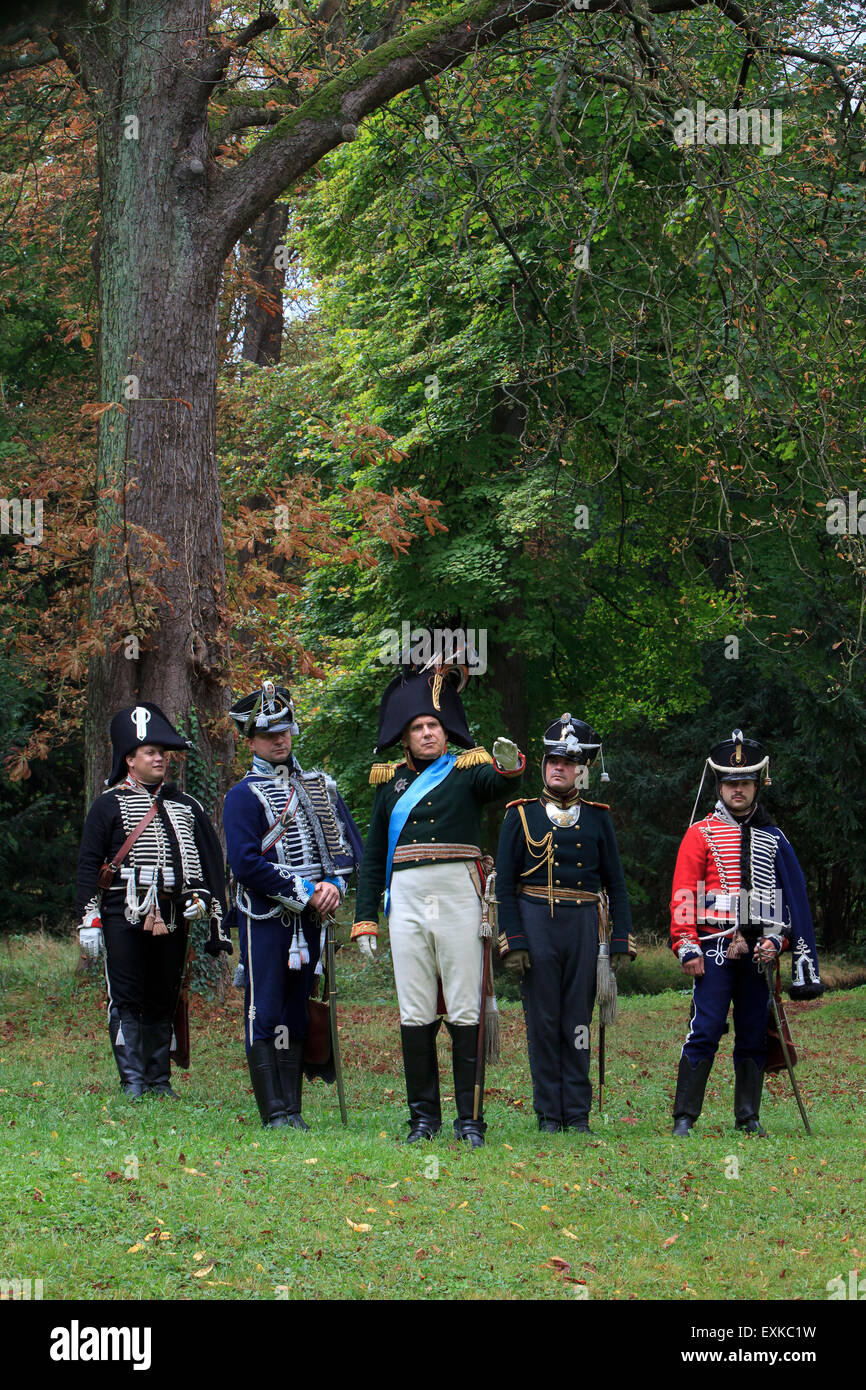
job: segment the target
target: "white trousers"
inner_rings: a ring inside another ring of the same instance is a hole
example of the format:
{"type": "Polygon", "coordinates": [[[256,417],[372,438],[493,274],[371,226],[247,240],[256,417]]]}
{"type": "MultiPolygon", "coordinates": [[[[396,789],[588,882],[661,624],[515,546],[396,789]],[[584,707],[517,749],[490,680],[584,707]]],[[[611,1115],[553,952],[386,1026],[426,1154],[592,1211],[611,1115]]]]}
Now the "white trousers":
{"type": "Polygon", "coordinates": [[[483,940],[479,936],[481,905],[466,861],[430,864],[398,870],[392,874],[389,922],[390,943],[402,1025],[421,1026],[433,1022],[437,1016],[437,982],[441,977],[447,1021],[460,1026],[479,1023],[483,940]]]}

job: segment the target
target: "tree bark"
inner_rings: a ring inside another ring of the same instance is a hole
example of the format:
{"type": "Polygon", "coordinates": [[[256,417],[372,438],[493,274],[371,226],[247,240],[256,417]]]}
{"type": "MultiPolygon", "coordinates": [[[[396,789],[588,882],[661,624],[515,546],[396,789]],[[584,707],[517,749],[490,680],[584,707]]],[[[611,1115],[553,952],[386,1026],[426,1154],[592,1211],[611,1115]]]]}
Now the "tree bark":
{"type": "Polygon", "coordinates": [[[275,254],[278,246],[284,242],[288,221],[288,208],[279,204],[271,207],[258,218],[244,244],[248,252],[248,271],[264,293],[265,298],[257,292],[251,292],[246,296],[243,353],[245,359],[262,366],[277,364],[280,359],[284,321],[283,298],[285,271],[277,262],[275,254]]]}
{"type": "MultiPolygon", "coordinates": [[[[203,36],[209,7],[200,0],[155,7],[133,0],[128,27],[109,24],[81,41],[82,73],[98,114],[101,217],[99,292],[100,297],[100,401],[118,403],[100,419],[97,484],[114,492],[100,503],[100,525],[126,527],[129,562],[115,548],[98,550],[94,573],[91,616],[98,623],[120,594],[128,600],[133,616],[128,640],[92,661],[88,684],[88,792],[98,792],[111,755],[105,734],[113,711],[147,699],[161,705],[170,720],[187,723],[193,707],[203,725],[224,715],[229,691],[222,522],[215,444],[216,340],[221,261],[202,229],[207,223],[207,136],[205,107],[190,121],[189,41],[203,36]],[[170,563],[159,565],[158,581],[166,597],[155,604],[135,571],[147,561],[146,547],[128,527],[162,539],[170,563]]],[[[208,730],[209,761],[229,762],[234,748],[228,731],[208,730]]]]}

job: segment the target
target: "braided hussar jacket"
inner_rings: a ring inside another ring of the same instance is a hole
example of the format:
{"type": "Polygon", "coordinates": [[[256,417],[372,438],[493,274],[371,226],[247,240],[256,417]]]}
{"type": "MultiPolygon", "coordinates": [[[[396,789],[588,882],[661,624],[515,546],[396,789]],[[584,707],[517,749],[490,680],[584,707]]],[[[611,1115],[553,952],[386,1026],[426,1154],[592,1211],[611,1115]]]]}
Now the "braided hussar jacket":
{"type": "Polygon", "coordinates": [[[154,798],[144,786],[125,782],[107,789],[97,798],[86,817],[78,863],[77,906],[82,921],[96,913],[123,914],[129,925],[141,927],[143,914],[135,906],[155,880],[160,898],[181,905],[185,896],[194,890],[209,909],[212,934],[206,948],[212,955],[232,947],[222,925],[225,909],[225,870],[218,837],[200,802],[171,783],[163,783],[156,789],[157,813],[119,866],[109,890],[99,891],[97,880],[101,865],[112,860],[127,838],[149,811],[154,798]]]}

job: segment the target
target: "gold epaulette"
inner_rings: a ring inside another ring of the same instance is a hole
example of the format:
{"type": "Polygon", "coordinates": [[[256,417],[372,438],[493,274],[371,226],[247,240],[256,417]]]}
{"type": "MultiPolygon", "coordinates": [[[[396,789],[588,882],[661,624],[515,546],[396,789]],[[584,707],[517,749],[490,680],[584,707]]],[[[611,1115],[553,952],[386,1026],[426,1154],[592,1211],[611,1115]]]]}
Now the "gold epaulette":
{"type": "Polygon", "coordinates": [[[492,764],[494,760],[489,752],[481,746],[477,746],[463,752],[457,756],[455,764],[456,768],[463,768],[485,764],[492,764]]]}
{"type": "Polygon", "coordinates": [[[374,786],[386,783],[393,778],[398,768],[404,764],[405,760],[392,763],[376,763],[372,764],[369,776],[369,784],[374,786]]]}
{"type": "Polygon", "coordinates": [[[506,809],[510,809],[512,807],[527,804],[538,799],[539,798],[518,798],[507,803],[506,809]]]}
{"type": "Polygon", "coordinates": [[[601,809],[610,810],[610,804],[587,800],[580,796],[578,799],[583,805],[593,806],[601,809]]]}

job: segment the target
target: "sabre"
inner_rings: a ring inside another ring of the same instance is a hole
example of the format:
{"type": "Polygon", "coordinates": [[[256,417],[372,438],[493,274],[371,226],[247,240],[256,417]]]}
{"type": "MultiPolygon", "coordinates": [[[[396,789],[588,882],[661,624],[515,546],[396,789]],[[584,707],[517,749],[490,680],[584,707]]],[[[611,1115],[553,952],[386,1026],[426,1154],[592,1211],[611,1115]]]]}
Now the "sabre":
{"type": "Polygon", "coordinates": [[[758,969],[764,971],[767,983],[769,998],[780,1040],[783,1056],[790,1078],[794,1093],[807,1134],[811,1136],[812,1132],[802,1100],[794,1072],[781,1019],[772,979],[772,963],[759,962],[758,969]],[[771,968],[765,968],[765,964],[769,964],[771,968]]]}
{"type": "Polygon", "coordinates": [[[605,1041],[606,1029],[604,1024],[600,1024],[599,1029],[599,1040],[598,1057],[599,1075],[598,1108],[600,1113],[603,1109],[603,1092],[605,1081],[605,1041]]]}
{"type": "Polygon", "coordinates": [[[334,919],[331,914],[325,918],[326,931],[328,983],[328,1004],[329,1022],[335,1077],[342,1124],[348,1125],[341,1061],[336,1010],[337,991],[335,971],[334,919]]]}

